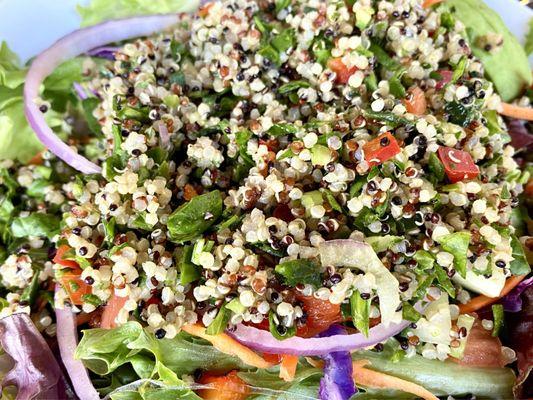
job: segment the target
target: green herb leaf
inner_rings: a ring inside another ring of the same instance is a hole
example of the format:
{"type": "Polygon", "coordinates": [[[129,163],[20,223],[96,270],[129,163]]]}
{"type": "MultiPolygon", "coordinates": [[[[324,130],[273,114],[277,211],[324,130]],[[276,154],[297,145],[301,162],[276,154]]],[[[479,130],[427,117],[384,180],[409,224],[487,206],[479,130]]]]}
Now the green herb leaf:
{"type": "Polygon", "coordinates": [[[325,188],[323,192],[326,198],[326,199],[332,208],[334,210],[341,213],[343,212],[343,210],[341,206],[338,202],[333,194],[330,190],[326,189],[325,188]]]}
{"type": "Polygon", "coordinates": [[[177,252],[176,257],[177,261],[178,269],[180,273],[180,282],[182,285],[186,285],[200,279],[201,275],[200,268],[192,263],[193,247],[194,246],[188,245],[182,248],[177,252]]]}
{"type": "Polygon", "coordinates": [[[454,102],[447,103],[444,108],[445,112],[449,115],[449,122],[460,126],[465,127],[472,121],[473,117],[472,112],[462,104],[458,102],[452,101],[454,102]]]}
{"type": "Polygon", "coordinates": [[[167,225],[170,235],[170,239],[176,243],[181,243],[192,240],[197,237],[213,225],[222,214],[223,208],[223,203],[221,195],[219,191],[215,190],[202,195],[196,196],[173,212],[168,219],[167,225]]]}
{"type": "Polygon", "coordinates": [[[298,130],[293,124],[285,123],[277,123],[279,124],[274,124],[268,131],[267,133],[272,136],[276,137],[281,136],[290,136],[295,134],[299,131],[298,130]]]}
{"type": "Polygon", "coordinates": [[[223,332],[226,328],[228,324],[231,317],[231,311],[227,310],[225,306],[222,306],[218,312],[216,316],[209,326],[208,326],[206,330],[206,334],[211,335],[217,335],[223,332]]]}
{"type": "Polygon", "coordinates": [[[295,80],[297,81],[292,81],[287,83],[283,85],[278,89],[278,93],[281,94],[286,94],[293,91],[297,90],[301,88],[306,88],[310,87],[310,86],[309,82],[300,80],[295,80]]]}
{"type": "Polygon", "coordinates": [[[502,304],[493,304],[492,306],[493,320],[494,326],[493,324],[493,329],[492,336],[494,337],[498,337],[502,328],[504,324],[504,309],[502,304]]]}
{"type": "Polygon", "coordinates": [[[413,257],[417,262],[418,264],[419,269],[426,270],[433,268],[434,263],[435,259],[433,255],[427,251],[423,250],[418,250],[413,257]]]}
{"type": "Polygon", "coordinates": [[[450,253],[454,256],[454,266],[458,273],[464,278],[466,277],[467,255],[471,234],[467,232],[457,232],[451,234],[445,235],[439,238],[438,241],[440,244],[442,249],[450,253]]]}
{"type": "Polygon", "coordinates": [[[280,264],[275,267],[275,272],[283,277],[285,283],[289,286],[295,287],[298,284],[310,284],[316,287],[320,287],[322,281],[320,271],[320,267],[317,262],[307,259],[290,260],[280,264]]]}
{"type": "Polygon", "coordinates": [[[435,177],[436,181],[435,183],[442,182],[445,176],[445,170],[443,165],[436,154],[434,153],[430,153],[428,161],[428,167],[431,174],[435,177]]]}
{"type": "Polygon", "coordinates": [[[422,316],[421,315],[410,303],[404,302],[402,306],[402,318],[405,320],[413,322],[417,322],[422,316]]]}
{"type": "Polygon", "coordinates": [[[52,238],[59,230],[59,218],[53,215],[38,213],[34,213],[26,217],[18,217],[14,219],[11,225],[11,232],[14,237],[27,237],[31,236],[52,238]]]}
{"type": "Polygon", "coordinates": [[[286,326],[281,327],[276,324],[275,319],[275,314],[272,310],[269,314],[269,329],[271,334],[278,340],[282,340],[290,338],[296,334],[296,330],[295,326],[289,327],[284,327],[286,326]],[[280,329],[282,330],[280,333],[280,329]]]}
{"type": "Polygon", "coordinates": [[[353,323],[356,328],[368,338],[369,332],[369,319],[371,300],[366,298],[366,300],[362,299],[359,291],[355,290],[350,298],[351,314],[353,323]]]}
{"type": "Polygon", "coordinates": [[[455,298],[456,293],[455,288],[452,283],[446,272],[443,268],[438,265],[437,265],[435,269],[435,275],[440,286],[448,293],[450,297],[455,298]]]}
{"type": "Polygon", "coordinates": [[[525,255],[524,250],[519,240],[515,235],[511,235],[511,243],[512,253],[513,259],[510,264],[510,271],[515,275],[520,275],[529,274],[531,271],[529,264],[525,255]]]}

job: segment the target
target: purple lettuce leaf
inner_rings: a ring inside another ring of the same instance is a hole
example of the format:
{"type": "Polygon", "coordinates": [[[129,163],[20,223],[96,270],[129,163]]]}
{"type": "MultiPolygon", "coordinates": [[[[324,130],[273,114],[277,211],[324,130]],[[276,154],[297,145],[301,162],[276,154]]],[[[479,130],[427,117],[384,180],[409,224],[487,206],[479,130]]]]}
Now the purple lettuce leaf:
{"type": "Polygon", "coordinates": [[[503,297],[501,303],[503,304],[505,311],[514,313],[522,310],[522,300],[521,296],[524,291],[531,286],[533,286],[533,276],[527,279],[526,279],[516,286],[510,293],[503,297]]]}
{"type": "Polygon", "coordinates": [[[44,399],[67,399],[68,397],[65,391],[65,386],[60,368],[45,340],[36,328],[27,314],[14,314],[0,320],[0,344],[2,348],[14,361],[14,366],[5,376],[2,382],[2,386],[17,386],[17,400],[44,399]]]}
{"type": "Polygon", "coordinates": [[[529,132],[525,122],[520,120],[514,119],[510,119],[507,123],[508,131],[511,138],[511,144],[515,149],[519,150],[524,149],[529,150],[533,145],[533,135],[529,132]]]}
{"type": "MultiPolygon", "coordinates": [[[[322,356],[325,362],[324,369],[324,377],[320,380],[319,395],[320,400],[349,400],[357,391],[352,375],[353,371],[352,359],[349,351],[335,352],[322,356]]],[[[339,325],[334,325],[318,336],[324,337],[342,334],[346,334],[345,329],[339,325]]]]}

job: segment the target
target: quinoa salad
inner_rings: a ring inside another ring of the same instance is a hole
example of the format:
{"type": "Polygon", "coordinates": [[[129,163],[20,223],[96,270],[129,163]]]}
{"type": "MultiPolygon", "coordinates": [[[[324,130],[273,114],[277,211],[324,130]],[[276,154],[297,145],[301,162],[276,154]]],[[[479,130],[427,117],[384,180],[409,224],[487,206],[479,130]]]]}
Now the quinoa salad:
{"type": "Polygon", "coordinates": [[[347,0],[224,0],[205,3],[190,13],[150,8],[154,15],[108,21],[71,33],[23,68],[4,43],[0,51],[0,163],[0,376],[3,380],[2,399],[223,400],[270,399],[527,399],[531,393],[533,286],[530,265],[533,243],[530,207],[532,198],[531,72],[526,53],[496,14],[480,0],[347,0]]]}

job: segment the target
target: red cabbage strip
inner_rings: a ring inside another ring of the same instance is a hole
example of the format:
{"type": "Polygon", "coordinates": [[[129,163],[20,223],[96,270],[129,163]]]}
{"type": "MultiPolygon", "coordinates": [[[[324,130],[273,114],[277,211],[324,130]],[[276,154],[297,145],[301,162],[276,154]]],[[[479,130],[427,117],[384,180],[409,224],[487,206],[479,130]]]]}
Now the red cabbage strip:
{"type": "Polygon", "coordinates": [[[518,312],[522,310],[522,302],[521,295],[528,287],[533,286],[533,276],[527,279],[526,279],[517,285],[510,293],[503,297],[501,302],[504,307],[505,311],[510,312],[518,312]]]}
{"type": "Polygon", "coordinates": [[[98,47],[109,43],[122,41],[127,39],[149,35],[163,30],[179,22],[179,15],[175,14],[169,15],[157,15],[138,17],[107,22],[76,31],[64,37],[39,55],[33,62],[27,74],[24,89],[24,101],[26,118],[39,139],[48,149],[72,167],[84,173],[99,173],[101,168],[78,153],[59,138],[47,124],[35,101],[39,96],[40,87],[45,78],[58,66],[63,62],[98,47]]]}
{"type": "MultiPolygon", "coordinates": [[[[341,351],[327,354],[322,357],[325,363],[324,368],[324,377],[320,380],[319,395],[320,400],[349,400],[357,391],[353,377],[353,367],[351,355],[348,351],[341,351]]],[[[326,331],[319,335],[319,337],[327,337],[347,334],[345,329],[339,325],[333,325],[326,331]]]]}
{"type": "Polygon", "coordinates": [[[56,309],[57,331],[57,339],[62,361],[68,373],[74,389],[80,400],[98,400],[99,396],[90,379],[87,370],[81,361],[74,358],[75,351],[78,344],[77,335],[77,330],[76,317],[73,313],[70,308],[65,307],[64,309],[56,309]]]}
{"type": "Polygon", "coordinates": [[[62,378],[61,370],[49,347],[27,314],[14,314],[0,320],[0,343],[3,349],[15,362],[15,366],[4,378],[2,382],[3,386],[13,385],[17,387],[17,400],[44,399],[66,399],[62,378]]]}

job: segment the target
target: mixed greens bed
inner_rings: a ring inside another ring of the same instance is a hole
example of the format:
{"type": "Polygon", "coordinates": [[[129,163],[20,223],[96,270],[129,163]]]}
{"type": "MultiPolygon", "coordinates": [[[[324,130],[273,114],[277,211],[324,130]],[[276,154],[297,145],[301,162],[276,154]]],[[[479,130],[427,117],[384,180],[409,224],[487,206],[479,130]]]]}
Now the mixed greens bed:
{"type": "Polygon", "coordinates": [[[66,36],[23,67],[4,42],[0,49],[0,323],[2,399],[79,399],[145,400],[346,399],[528,398],[531,394],[533,289],[531,273],[532,134],[530,40],[524,49],[495,13],[480,0],[325,1],[321,0],[222,0],[197,5],[179,0],[94,2],[79,9],[85,28],[66,36]]]}

